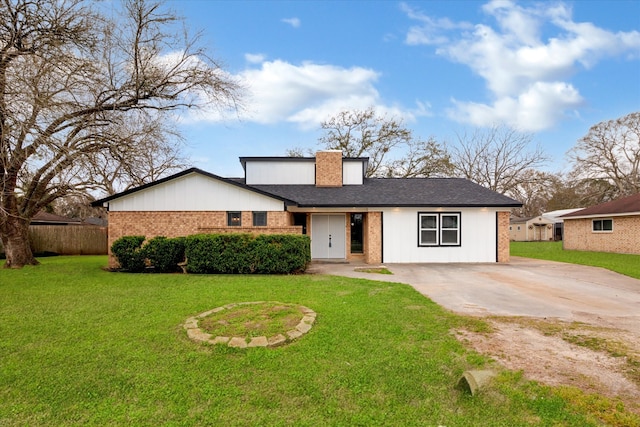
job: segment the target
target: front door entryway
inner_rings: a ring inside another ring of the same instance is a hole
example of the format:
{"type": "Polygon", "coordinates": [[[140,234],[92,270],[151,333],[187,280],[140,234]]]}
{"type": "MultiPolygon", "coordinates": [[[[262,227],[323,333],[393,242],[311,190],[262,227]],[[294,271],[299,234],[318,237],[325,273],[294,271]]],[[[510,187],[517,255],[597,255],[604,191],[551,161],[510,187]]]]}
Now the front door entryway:
{"type": "Polygon", "coordinates": [[[311,257],[314,259],[342,259],[346,258],[345,246],[346,224],[345,220],[346,216],[344,214],[338,215],[314,214],[311,217],[311,257]]]}

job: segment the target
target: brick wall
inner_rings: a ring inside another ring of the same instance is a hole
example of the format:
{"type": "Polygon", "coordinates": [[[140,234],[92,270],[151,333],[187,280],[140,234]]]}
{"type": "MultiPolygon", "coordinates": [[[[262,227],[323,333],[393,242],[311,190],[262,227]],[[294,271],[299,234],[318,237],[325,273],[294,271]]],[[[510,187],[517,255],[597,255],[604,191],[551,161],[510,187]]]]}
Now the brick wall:
{"type": "Polygon", "coordinates": [[[293,226],[291,215],[286,211],[279,212],[273,211],[267,212],[267,227],[252,227],[252,212],[241,212],[242,227],[227,227],[227,212],[188,211],[184,212],[169,212],[155,211],[143,212],[111,211],[109,215],[109,223],[108,244],[110,257],[109,262],[110,267],[118,266],[110,251],[111,246],[119,237],[134,235],[144,235],[148,239],[158,236],[176,237],[202,233],[225,233],[288,234],[302,234],[302,226],[293,226]]]}
{"type": "Polygon", "coordinates": [[[342,169],[342,151],[321,151],[316,153],[316,187],[341,187],[343,182],[342,169]]]}
{"type": "Polygon", "coordinates": [[[592,223],[593,219],[571,219],[565,218],[564,225],[563,248],[567,250],[573,250],[607,252],[622,253],[640,254],[640,216],[623,216],[619,217],[613,217],[613,232],[592,232],[592,223]]]}
{"type": "Polygon", "coordinates": [[[369,212],[365,215],[364,226],[364,252],[365,254],[364,259],[366,264],[378,264],[382,262],[382,212],[369,212]]]}
{"type": "Polygon", "coordinates": [[[510,237],[509,233],[510,217],[510,212],[497,212],[497,224],[498,228],[497,233],[497,246],[498,244],[497,253],[497,262],[505,263],[509,262],[510,256],[510,237]]]}

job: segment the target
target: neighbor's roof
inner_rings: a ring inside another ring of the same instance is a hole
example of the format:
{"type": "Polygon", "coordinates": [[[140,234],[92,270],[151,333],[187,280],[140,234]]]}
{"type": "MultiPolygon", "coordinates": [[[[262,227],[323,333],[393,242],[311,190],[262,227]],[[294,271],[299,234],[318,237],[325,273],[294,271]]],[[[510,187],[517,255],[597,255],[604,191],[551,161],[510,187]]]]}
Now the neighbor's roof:
{"type": "Polygon", "coordinates": [[[31,224],[81,224],[81,220],[77,219],[74,219],[42,211],[40,211],[34,215],[31,221],[31,224]]]}
{"type": "Polygon", "coordinates": [[[562,215],[561,218],[573,218],[597,216],[608,215],[635,214],[640,216],[640,193],[634,195],[618,199],[573,212],[568,214],[562,215]]]}

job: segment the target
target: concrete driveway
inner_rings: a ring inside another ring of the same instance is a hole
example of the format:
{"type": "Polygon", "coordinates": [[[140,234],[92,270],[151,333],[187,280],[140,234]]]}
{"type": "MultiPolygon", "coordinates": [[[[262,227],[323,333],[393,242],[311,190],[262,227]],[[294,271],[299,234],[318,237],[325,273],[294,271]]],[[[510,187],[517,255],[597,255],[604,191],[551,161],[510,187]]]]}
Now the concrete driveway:
{"type": "Polygon", "coordinates": [[[604,269],[571,264],[512,257],[510,264],[384,264],[394,275],[357,272],[355,264],[312,264],[311,272],[410,284],[419,292],[451,311],[467,314],[484,315],[526,316],[544,318],[555,318],[623,329],[640,336],[640,281],[604,269]]]}

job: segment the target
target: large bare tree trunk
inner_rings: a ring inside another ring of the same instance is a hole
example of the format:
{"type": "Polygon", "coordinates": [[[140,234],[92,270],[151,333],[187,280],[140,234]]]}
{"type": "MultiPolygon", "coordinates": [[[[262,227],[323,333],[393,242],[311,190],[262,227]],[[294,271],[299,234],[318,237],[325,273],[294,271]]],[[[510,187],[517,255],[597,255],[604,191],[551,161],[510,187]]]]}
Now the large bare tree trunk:
{"type": "Polygon", "coordinates": [[[18,217],[10,216],[6,220],[3,225],[4,230],[1,230],[2,242],[6,257],[4,268],[20,268],[25,265],[38,265],[39,263],[35,258],[30,248],[28,232],[29,230],[29,221],[18,217]]]}

